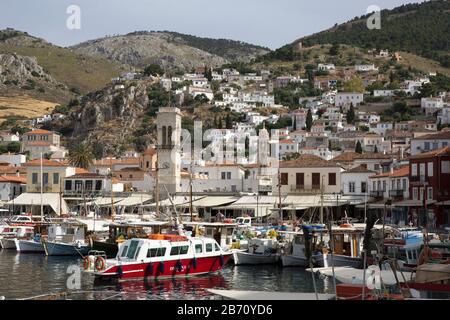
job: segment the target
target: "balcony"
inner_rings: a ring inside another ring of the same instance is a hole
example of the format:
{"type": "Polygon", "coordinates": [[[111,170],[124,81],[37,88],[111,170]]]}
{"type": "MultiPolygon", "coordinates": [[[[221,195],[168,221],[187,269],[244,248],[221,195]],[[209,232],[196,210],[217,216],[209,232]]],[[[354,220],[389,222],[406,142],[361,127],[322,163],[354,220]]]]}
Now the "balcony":
{"type": "Polygon", "coordinates": [[[315,193],[320,193],[321,191],[321,190],[320,186],[315,186],[317,185],[311,186],[293,185],[292,185],[290,189],[291,192],[300,193],[309,193],[307,194],[315,193]]]}
{"type": "Polygon", "coordinates": [[[389,197],[392,198],[403,198],[404,194],[404,190],[390,190],[389,193],[389,197]]]}
{"type": "Polygon", "coordinates": [[[378,199],[382,199],[384,196],[384,191],[380,190],[376,191],[371,191],[370,193],[370,197],[378,199]]]}

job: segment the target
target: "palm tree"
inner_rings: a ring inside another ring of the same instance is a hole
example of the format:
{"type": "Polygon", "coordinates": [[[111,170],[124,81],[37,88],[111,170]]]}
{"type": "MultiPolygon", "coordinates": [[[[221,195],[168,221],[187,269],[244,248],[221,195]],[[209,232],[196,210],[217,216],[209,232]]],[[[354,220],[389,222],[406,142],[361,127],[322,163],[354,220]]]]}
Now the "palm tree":
{"type": "Polygon", "coordinates": [[[85,143],[80,143],[69,150],[69,152],[68,156],[69,162],[72,166],[86,169],[90,167],[93,163],[94,159],[94,155],[92,151],[92,148],[85,143]]]}

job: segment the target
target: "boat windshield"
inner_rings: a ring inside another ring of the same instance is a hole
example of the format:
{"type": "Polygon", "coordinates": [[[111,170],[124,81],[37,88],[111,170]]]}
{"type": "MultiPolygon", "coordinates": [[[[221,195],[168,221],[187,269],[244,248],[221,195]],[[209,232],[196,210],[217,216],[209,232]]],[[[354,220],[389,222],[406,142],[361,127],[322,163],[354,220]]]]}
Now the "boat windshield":
{"type": "Polygon", "coordinates": [[[129,259],[134,259],[135,257],[139,242],[140,241],[132,240],[128,249],[126,256],[129,259]]]}

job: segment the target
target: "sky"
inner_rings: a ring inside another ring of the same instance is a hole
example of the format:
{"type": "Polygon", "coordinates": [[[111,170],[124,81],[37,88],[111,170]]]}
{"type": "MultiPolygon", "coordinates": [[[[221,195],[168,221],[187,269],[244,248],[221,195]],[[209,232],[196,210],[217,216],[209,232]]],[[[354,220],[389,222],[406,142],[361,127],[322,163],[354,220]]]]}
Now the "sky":
{"type": "Polygon", "coordinates": [[[124,34],[139,30],[166,30],[212,38],[224,38],[243,41],[275,49],[304,36],[327,29],[337,23],[343,23],[355,17],[366,14],[367,8],[373,4],[383,9],[390,9],[406,3],[421,2],[409,0],[282,0],[135,0],[0,0],[0,30],[8,27],[27,32],[32,35],[40,37],[60,46],[67,46],[108,35],[124,34]],[[80,28],[67,28],[67,20],[78,22],[66,11],[71,4],[80,8],[80,28]]]}

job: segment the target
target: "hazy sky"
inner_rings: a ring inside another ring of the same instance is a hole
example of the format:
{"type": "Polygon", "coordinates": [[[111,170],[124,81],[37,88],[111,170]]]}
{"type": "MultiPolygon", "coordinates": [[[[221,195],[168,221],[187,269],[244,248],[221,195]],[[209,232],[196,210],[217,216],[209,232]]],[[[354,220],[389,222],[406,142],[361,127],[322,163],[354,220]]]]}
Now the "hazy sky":
{"type": "Polygon", "coordinates": [[[108,35],[129,33],[138,30],[168,30],[200,36],[240,40],[273,48],[277,48],[296,39],[330,27],[337,23],[344,22],[356,16],[364,15],[369,5],[376,5],[383,9],[396,7],[402,4],[421,1],[403,0],[242,0],[95,0],[0,0],[0,28],[12,27],[43,38],[58,45],[65,46],[108,35]],[[66,22],[69,16],[66,12],[68,5],[78,5],[81,10],[81,30],[71,30],[66,27],[66,22]]]}

